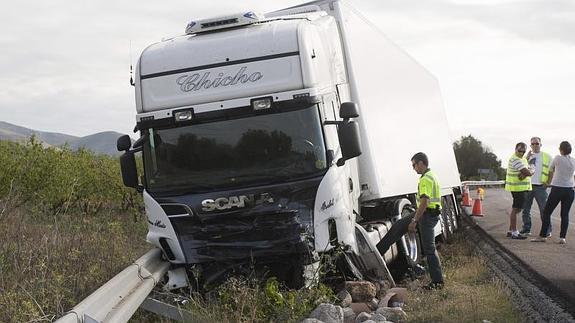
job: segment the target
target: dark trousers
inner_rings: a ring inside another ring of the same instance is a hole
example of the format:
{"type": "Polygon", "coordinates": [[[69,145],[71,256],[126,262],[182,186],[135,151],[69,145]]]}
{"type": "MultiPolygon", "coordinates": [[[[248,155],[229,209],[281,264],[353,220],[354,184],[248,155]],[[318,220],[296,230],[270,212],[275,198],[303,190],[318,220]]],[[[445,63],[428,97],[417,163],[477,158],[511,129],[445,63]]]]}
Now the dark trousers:
{"type": "Polygon", "coordinates": [[[561,227],[560,238],[565,238],[566,236],[569,223],[569,212],[575,196],[575,192],[573,188],[556,187],[552,187],[544,210],[543,219],[540,235],[541,237],[545,237],[550,225],[550,219],[551,215],[559,203],[561,203],[561,227]]]}
{"type": "Polygon", "coordinates": [[[426,212],[419,221],[418,226],[421,238],[421,243],[423,254],[426,258],[428,264],[428,268],[432,282],[443,282],[442,268],[439,256],[436,249],[434,229],[439,220],[439,215],[433,215],[426,212]]]}
{"type": "MultiPolygon", "coordinates": [[[[522,215],[523,225],[522,231],[531,232],[532,227],[531,214],[531,210],[534,198],[536,200],[539,210],[541,220],[543,220],[543,215],[546,202],[548,195],[547,191],[545,186],[541,185],[536,185],[534,184],[531,191],[529,191],[525,194],[525,198],[522,215]]],[[[547,233],[549,234],[552,230],[551,222],[547,233]]]]}
{"type": "MultiPolygon", "coordinates": [[[[422,253],[426,258],[430,275],[433,282],[443,282],[441,263],[435,247],[435,241],[434,228],[439,220],[439,215],[434,215],[425,212],[418,223],[418,228],[420,233],[422,253]]],[[[413,218],[414,214],[412,214],[401,219],[395,222],[387,233],[377,245],[378,249],[382,255],[395,243],[399,241],[408,231],[408,227],[413,218]]],[[[409,257],[407,257],[408,264],[414,265],[409,257]]]]}

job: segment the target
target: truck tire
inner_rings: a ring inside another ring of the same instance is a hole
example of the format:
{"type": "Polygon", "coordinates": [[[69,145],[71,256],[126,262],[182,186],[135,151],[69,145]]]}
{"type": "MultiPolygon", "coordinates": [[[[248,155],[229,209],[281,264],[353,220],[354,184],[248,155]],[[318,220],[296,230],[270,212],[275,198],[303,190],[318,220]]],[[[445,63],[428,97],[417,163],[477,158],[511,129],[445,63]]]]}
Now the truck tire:
{"type": "Polygon", "coordinates": [[[454,231],[452,227],[451,216],[448,205],[448,200],[446,196],[444,196],[440,199],[442,200],[441,219],[441,224],[442,232],[440,236],[442,241],[442,242],[447,243],[451,237],[454,231]]]}
{"type": "MultiPolygon", "coordinates": [[[[393,262],[390,267],[395,278],[400,280],[409,272],[413,265],[419,263],[421,259],[421,247],[419,233],[417,232],[413,234],[406,233],[397,243],[399,255],[393,262]]],[[[400,214],[399,218],[403,218],[412,214],[416,211],[413,206],[407,199],[402,199],[395,202],[396,214],[400,214]]]]}
{"type": "Polygon", "coordinates": [[[460,226],[459,218],[455,204],[453,195],[442,196],[442,213],[441,211],[442,230],[443,232],[441,236],[443,242],[448,242],[449,240],[455,233],[460,226]]]}
{"type": "MultiPolygon", "coordinates": [[[[421,258],[421,252],[420,241],[418,233],[411,235],[407,232],[398,243],[399,250],[405,254],[414,263],[418,263],[421,258]]],[[[396,204],[398,211],[402,218],[410,215],[414,212],[414,208],[412,204],[406,200],[402,199],[397,202],[396,204]]]]}
{"type": "Polygon", "coordinates": [[[456,232],[459,229],[460,225],[460,220],[458,214],[458,213],[455,202],[455,196],[451,195],[447,197],[447,206],[449,209],[450,218],[450,222],[452,227],[452,232],[456,232]]]}
{"type": "Polygon", "coordinates": [[[455,224],[455,229],[457,230],[462,226],[461,219],[461,211],[455,195],[454,196],[453,194],[449,200],[450,207],[452,211],[454,224],[455,224]]]}

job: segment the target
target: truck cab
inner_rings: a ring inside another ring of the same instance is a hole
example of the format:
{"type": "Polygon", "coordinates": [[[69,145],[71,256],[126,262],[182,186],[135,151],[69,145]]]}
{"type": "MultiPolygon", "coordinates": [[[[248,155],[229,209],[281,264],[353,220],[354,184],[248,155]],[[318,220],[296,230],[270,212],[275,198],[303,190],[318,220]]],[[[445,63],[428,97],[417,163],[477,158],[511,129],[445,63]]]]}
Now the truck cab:
{"type": "Polygon", "coordinates": [[[320,252],[331,250],[336,242],[355,246],[354,225],[359,209],[360,188],[355,157],[361,153],[358,125],[351,119],[357,116],[357,106],[348,102],[349,92],[338,28],[334,18],[322,13],[263,19],[251,12],[203,21],[190,22],[187,29],[188,34],[153,44],[143,51],[136,69],[137,128],[142,136],[140,142],[144,165],[143,194],[149,225],[148,241],[162,248],[168,260],[175,264],[201,266],[205,273],[217,268],[248,266],[255,262],[286,269],[286,274],[301,276],[306,266],[317,264],[320,252]]]}

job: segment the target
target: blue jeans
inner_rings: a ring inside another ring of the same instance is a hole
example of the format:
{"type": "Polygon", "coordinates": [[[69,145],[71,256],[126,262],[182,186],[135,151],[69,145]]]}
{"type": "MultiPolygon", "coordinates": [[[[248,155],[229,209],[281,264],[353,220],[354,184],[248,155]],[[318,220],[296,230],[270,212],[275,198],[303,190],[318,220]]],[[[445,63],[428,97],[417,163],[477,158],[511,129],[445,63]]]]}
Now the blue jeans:
{"type": "MultiPolygon", "coordinates": [[[[522,231],[526,231],[530,232],[532,227],[531,214],[531,210],[533,202],[533,199],[535,199],[539,208],[540,215],[542,220],[545,207],[548,196],[547,191],[545,186],[532,185],[532,190],[527,192],[525,198],[522,215],[523,226],[522,231]]],[[[547,234],[551,233],[552,229],[551,224],[549,226],[547,234]]]]}
{"type": "Polygon", "coordinates": [[[434,228],[439,220],[439,215],[433,215],[425,211],[418,224],[421,238],[421,245],[423,254],[426,258],[429,272],[432,282],[443,282],[443,279],[441,263],[435,245],[435,241],[434,228]]]}

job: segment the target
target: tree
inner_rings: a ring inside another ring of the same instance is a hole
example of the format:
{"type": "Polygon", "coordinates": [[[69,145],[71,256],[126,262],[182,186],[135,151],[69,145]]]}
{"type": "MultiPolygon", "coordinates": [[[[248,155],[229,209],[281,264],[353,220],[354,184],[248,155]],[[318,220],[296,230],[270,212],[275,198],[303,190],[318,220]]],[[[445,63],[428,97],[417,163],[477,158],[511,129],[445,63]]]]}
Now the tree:
{"type": "Polygon", "coordinates": [[[496,174],[498,179],[502,179],[505,173],[501,166],[501,162],[493,152],[488,147],[484,147],[482,142],[470,135],[459,138],[459,141],[454,142],[453,146],[457,163],[460,173],[461,180],[475,180],[480,179],[479,169],[487,169],[492,170],[494,174],[496,174]]]}

